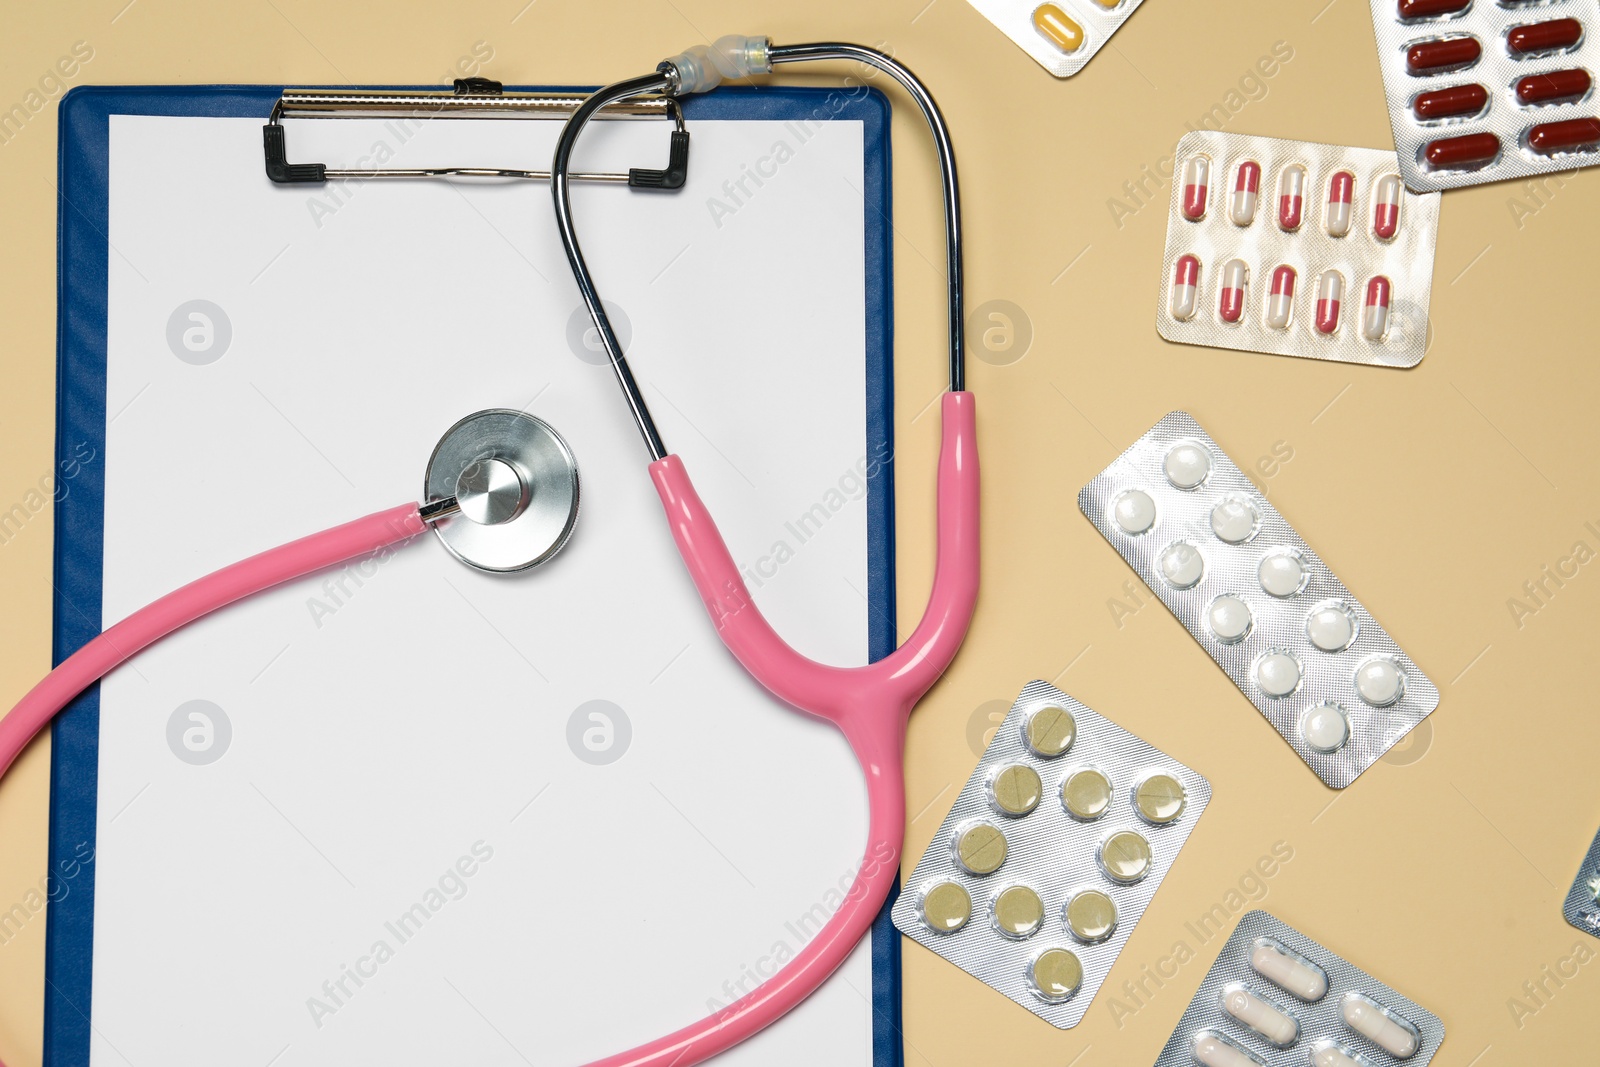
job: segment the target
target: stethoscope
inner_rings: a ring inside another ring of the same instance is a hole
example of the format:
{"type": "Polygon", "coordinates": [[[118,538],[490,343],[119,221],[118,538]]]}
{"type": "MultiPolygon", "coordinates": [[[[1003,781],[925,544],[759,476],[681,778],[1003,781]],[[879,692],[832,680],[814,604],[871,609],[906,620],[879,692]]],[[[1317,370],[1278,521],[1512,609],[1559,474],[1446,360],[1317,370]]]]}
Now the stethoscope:
{"type": "MultiPolygon", "coordinates": [[[[870,927],[896,881],[905,825],[902,755],[908,714],[951,662],[970,624],[978,589],[979,490],[974,397],[964,389],[963,285],[958,186],[948,131],[933,98],[911,72],[883,52],[857,45],[825,43],[775,47],[764,37],[729,36],[664,61],[650,74],[609,85],[587,97],[564,124],[549,173],[559,234],[579,288],[650,458],[649,470],[679,551],[721,639],[749,673],[780,700],[839,727],[862,766],[869,800],[869,834],[861,865],[840,907],[812,940],[777,974],[713,1016],[627,1052],[605,1058],[591,1067],[687,1067],[745,1040],[800,1003],[840,965],[870,927]],[[911,636],[893,653],[867,666],[843,668],[814,662],[789,647],[764,619],[679,457],[667,451],[603,307],[576,237],[568,192],[570,154],[588,121],[606,105],[655,92],[674,98],[712,90],[724,79],[768,73],[777,64],[851,59],[885,71],[913,97],[932,130],[939,159],[946,225],[950,378],[942,403],[935,577],[924,616],[911,636]]],[[[579,508],[579,469],[571,449],[555,430],[526,412],[496,409],[472,414],[445,431],[425,471],[423,504],[407,503],[263,552],[190,583],[141,609],[84,644],[27,693],[0,723],[0,776],[36,733],[83,690],[157,639],[242,597],[414,538],[431,527],[451,554],[480,570],[511,571],[535,566],[554,556],[572,535],[579,508]]]]}

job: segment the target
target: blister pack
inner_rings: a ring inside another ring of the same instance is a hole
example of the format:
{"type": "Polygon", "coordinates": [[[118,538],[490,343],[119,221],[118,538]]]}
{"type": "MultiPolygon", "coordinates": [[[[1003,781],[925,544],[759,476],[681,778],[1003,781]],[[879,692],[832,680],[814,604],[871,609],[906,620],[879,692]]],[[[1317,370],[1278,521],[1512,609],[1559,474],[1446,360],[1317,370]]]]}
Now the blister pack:
{"type": "Polygon", "coordinates": [[[1157,316],[1157,332],[1169,341],[1255,352],[1395,367],[1413,367],[1425,356],[1440,196],[1407,192],[1390,152],[1201,130],[1185,135],[1178,143],[1157,316]]]}
{"type": "Polygon", "coordinates": [[[1081,70],[1141,4],[1144,0],[1050,0],[1041,4],[1035,0],[968,0],[974,7],[1049,72],[1059,78],[1069,77],[1081,70]]]}
{"type": "Polygon", "coordinates": [[[1181,411],[1167,415],[1079,492],[1080,509],[1319,777],[1332,788],[1345,788],[1438,706],[1438,690],[1192,417],[1181,411]]]}
{"type": "Polygon", "coordinates": [[[1440,1018],[1266,912],[1257,910],[1243,915],[1161,1053],[1154,1067],[1324,1067],[1422,1067],[1431,1060],[1445,1037],[1440,1018]]]}
{"type": "Polygon", "coordinates": [[[1600,938],[1600,833],[1597,833],[1565,899],[1563,911],[1568,922],[1578,929],[1600,938]]]}
{"type": "Polygon", "coordinates": [[[900,931],[1057,1027],[1070,1028],[1079,1022],[1211,798],[1207,779],[1048,684],[1036,680],[1023,689],[897,900],[891,918],[900,931]]]}
{"type": "Polygon", "coordinates": [[[1513,178],[1545,175],[1600,163],[1600,112],[1593,90],[1593,75],[1600,62],[1600,12],[1593,0],[1371,0],[1376,40],[1399,163],[1406,185],[1417,191],[1442,190],[1513,178]]]}

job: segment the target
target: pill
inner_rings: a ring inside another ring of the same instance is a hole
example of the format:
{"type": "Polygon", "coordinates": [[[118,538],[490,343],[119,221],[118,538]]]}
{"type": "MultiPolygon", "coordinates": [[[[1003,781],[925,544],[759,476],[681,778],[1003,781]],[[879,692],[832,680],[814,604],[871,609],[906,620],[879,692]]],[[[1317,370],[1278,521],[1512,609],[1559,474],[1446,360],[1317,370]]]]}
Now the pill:
{"type": "Polygon", "coordinates": [[[936,933],[953,933],[964,927],[971,915],[971,899],[966,889],[952,882],[940,882],[928,888],[922,895],[921,914],[925,924],[936,933]]]}
{"type": "Polygon", "coordinates": [[[1266,322],[1269,327],[1282,330],[1287,328],[1292,316],[1293,300],[1297,276],[1295,270],[1287,265],[1279,265],[1272,273],[1270,291],[1266,312],[1266,322]]]}
{"type": "Polygon", "coordinates": [[[1207,626],[1217,639],[1228,644],[1237,643],[1248,634],[1252,626],[1252,614],[1247,604],[1236,596],[1223,595],[1214,599],[1207,608],[1207,626]]]}
{"type": "Polygon", "coordinates": [[[1313,1050],[1311,1057],[1312,1067],[1371,1067],[1370,1061],[1345,1047],[1331,1043],[1323,1043],[1313,1050]]]}
{"type": "Polygon", "coordinates": [[[1115,930],[1117,922],[1117,910],[1110,896],[1097,888],[1075,893],[1066,904],[1064,911],[1064,922],[1073,937],[1083,943],[1094,944],[1108,939],[1115,930]]]}
{"type": "Polygon", "coordinates": [[[1237,323],[1242,315],[1248,276],[1247,266],[1242,259],[1235,258],[1228,261],[1224,266],[1222,274],[1222,286],[1219,304],[1219,316],[1225,323],[1237,323]]]}
{"type": "Polygon", "coordinates": [[[1210,162],[1209,158],[1203,155],[1195,155],[1187,161],[1184,168],[1182,212],[1184,216],[1192,220],[1198,220],[1204,217],[1207,205],[1210,162]]]}
{"type": "Polygon", "coordinates": [[[1375,707],[1386,707],[1396,702],[1403,695],[1405,678],[1403,673],[1394,661],[1384,658],[1376,658],[1363,663],[1356,672],[1355,683],[1358,693],[1364,702],[1375,707]]]}
{"type": "Polygon", "coordinates": [[[1397,175],[1389,174],[1379,180],[1376,187],[1373,226],[1374,235],[1380,239],[1387,240],[1394,237],[1398,229],[1402,198],[1404,194],[1402,182],[1397,175]]]}
{"type": "Polygon", "coordinates": [[[1464,169],[1489,163],[1497,157],[1500,151],[1500,142],[1497,136],[1491,133],[1479,133],[1435,140],[1427,145],[1423,155],[1430,166],[1441,169],[1464,169]]]}
{"type": "Polygon", "coordinates": [[[1588,71],[1581,69],[1569,69],[1527,76],[1515,83],[1515,95],[1522,105],[1546,105],[1575,101],[1586,95],[1590,90],[1592,79],[1588,71]]]}
{"type": "Polygon", "coordinates": [[[1034,889],[1021,885],[1012,885],[997,894],[993,902],[993,919],[996,930],[1009,939],[1021,940],[1032,936],[1042,926],[1044,911],[1042,901],[1034,889]]]}
{"type": "Polygon", "coordinates": [[[1257,684],[1266,695],[1276,698],[1288,696],[1298,688],[1302,675],[1300,663],[1292,654],[1282,650],[1273,650],[1258,658],[1254,673],[1257,684]]]}
{"type": "Polygon", "coordinates": [[[1191,254],[1186,254],[1179,257],[1175,265],[1172,285],[1170,309],[1173,318],[1180,321],[1187,321],[1193,317],[1198,307],[1198,290],[1200,279],[1200,263],[1197,257],[1191,254]]]}
{"type": "Polygon", "coordinates": [[[1514,27],[1508,31],[1506,38],[1507,46],[1512,53],[1520,55],[1564,49],[1576,44],[1582,36],[1582,26],[1576,18],[1563,18],[1514,27]]]}
{"type": "Polygon", "coordinates": [[[1113,517],[1118,527],[1126,534],[1137,535],[1146,532],[1155,523],[1156,511],[1154,501],[1147,493],[1137,489],[1132,489],[1119,494],[1113,505],[1113,517]]]}
{"type": "Polygon", "coordinates": [[[1029,970],[1030,985],[1035,994],[1048,1002],[1057,1003],[1071,998],[1077,991],[1082,982],[1083,971],[1081,962],[1075,953],[1065,948],[1050,948],[1041,953],[1031,964],[1029,970]]]}
{"type": "Polygon", "coordinates": [[[1123,0],[1096,0],[1100,7],[1108,10],[1116,8],[1123,0]]]}
{"type": "Polygon", "coordinates": [[[1180,781],[1172,775],[1164,772],[1158,772],[1149,775],[1139,781],[1133,790],[1133,800],[1136,811],[1145,821],[1155,825],[1166,825],[1178,819],[1186,807],[1186,791],[1180,781]]]}
{"type": "Polygon", "coordinates": [[[1258,578],[1263,590],[1273,596],[1282,598],[1294,595],[1302,589],[1307,579],[1304,563],[1298,555],[1292,551],[1274,553],[1264,557],[1258,565],[1258,578]]]}
{"type": "Polygon", "coordinates": [[[1354,176],[1350,171],[1337,171],[1330,179],[1325,223],[1325,227],[1330,236],[1343,238],[1349,231],[1353,212],[1354,176]]]}
{"type": "Polygon", "coordinates": [[[1261,167],[1256,161],[1246,160],[1240,164],[1236,172],[1234,187],[1229,206],[1229,217],[1232,222],[1241,227],[1250,225],[1253,220],[1257,205],[1261,172],[1261,167]]]}
{"type": "Polygon", "coordinates": [[[1266,1067],[1265,1062],[1221,1035],[1211,1031],[1203,1030],[1196,1033],[1192,1045],[1193,1059],[1204,1067],[1266,1067]]]}
{"type": "Polygon", "coordinates": [[[1399,17],[1403,19],[1425,18],[1460,13],[1468,8],[1471,0],[1399,0],[1398,9],[1399,17]]]}
{"type": "Polygon", "coordinates": [[[1299,725],[1301,735],[1308,747],[1318,752],[1329,753],[1339,750],[1347,743],[1349,736],[1348,717],[1338,705],[1325,701],[1308,709],[1302,714],[1299,725]]]}
{"type": "Polygon", "coordinates": [[[1328,981],[1326,973],[1320,966],[1289,949],[1276,939],[1263,937],[1253,942],[1248,963],[1255,972],[1287,992],[1308,1003],[1320,1000],[1328,992],[1328,981]]]}
{"type": "Polygon", "coordinates": [[[1072,714],[1065,709],[1054,705],[1046,705],[1033,713],[1028,720],[1025,732],[1025,741],[1029,749],[1039,756],[1048,759],[1057,758],[1069,750],[1074,742],[1076,733],[1076,723],[1072,714]]]}
{"type": "Polygon", "coordinates": [[[1223,989],[1221,1000],[1222,1008],[1231,1016],[1277,1047],[1286,1047],[1294,1043],[1299,1035],[1299,1021],[1243,986],[1233,985],[1223,989]]]}
{"type": "Polygon", "coordinates": [[[1341,1013],[1347,1025],[1397,1058],[1404,1059],[1414,1055],[1420,1046],[1420,1036],[1414,1026],[1383,1008],[1360,993],[1347,993],[1341,1003],[1341,1013]]]}
{"type": "Polygon", "coordinates": [[[1464,67],[1476,62],[1481,54],[1481,45],[1475,37],[1463,36],[1450,38],[1429,40],[1412,45],[1406,52],[1407,69],[1414,75],[1426,75],[1464,67]]]}
{"type": "Polygon", "coordinates": [[[1328,335],[1335,333],[1339,326],[1344,283],[1343,277],[1339,272],[1330,270],[1323,273],[1319,279],[1315,309],[1315,325],[1318,332],[1328,335]]]}
{"type": "Polygon", "coordinates": [[[1183,441],[1173,446],[1166,455],[1163,463],[1165,476],[1175,487],[1185,490],[1193,489],[1203,483],[1209,475],[1211,464],[1209,452],[1203,446],[1193,442],[1183,441]]]}
{"type": "Polygon", "coordinates": [[[1034,811],[1042,796],[1042,784],[1038,773],[1030,767],[1020,764],[1012,764],[1002,768],[992,776],[989,790],[992,804],[1000,813],[1010,816],[1019,817],[1034,811]]]}
{"type": "Polygon", "coordinates": [[[1420,93],[1412,100],[1412,107],[1415,117],[1423,122],[1474,115],[1482,111],[1488,100],[1488,92],[1482,85],[1473,83],[1420,93]]]}
{"type": "Polygon", "coordinates": [[[1286,232],[1296,232],[1302,223],[1306,174],[1306,168],[1299,164],[1292,164],[1284,168],[1280,176],[1278,191],[1278,222],[1280,229],[1286,232]]]}
{"type": "Polygon", "coordinates": [[[1102,842],[1097,853],[1097,859],[1104,873],[1112,880],[1124,884],[1138,882],[1148,874],[1151,865],[1152,853],[1148,840],[1141,834],[1132,830],[1122,830],[1114,833],[1102,842]]]}
{"type": "Polygon", "coordinates": [[[1177,542],[1164,549],[1159,558],[1159,563],[1164,579],[1175,588],[1182,590],[1190,589],[1200,581],[1204,572],[1204,560],[1198,549],[1186,542],[1177,542]]]}
{"type": "Polygon", "coordinates": [[[1320,607],[1311,612],[1307,619],[1306,630],[1308,638],[1315,647],[1326,652],[1341,652],[1352,643],[1357,631],[1356,621],[1347,607],[1341,604],[1329,604],[1320,607]]]}
{"type": "Polygon", "coordinates": [[[1239,544],[1249,540],[1259,528],[1260,514],[1252,503],[1242,498],[1230,497],[1215,505],[1210,514],[1210,521],[1213,531],[1220,540],[1230,544],[1239,544]]]}
{"type": "Polygon", "coordinates": [[[959,864],[970,873],[977,875],[991,874],[1004,863],[1009,850],[1004,834],[996,827],[987,823],[976,823],[957,833],[955,845],[955,855],[959,864]]]}
{"type": "Polygon", "coordinates": [[[1085,37],[1082,27],[1075,21],[1059,6],[1053,3],[1045,3],[1033,12],[1033,22],[1037,30],[1054,44],[1061,52],[1070,53],[1079,49],[1085,43],[1085,37]]]}
{"type": "Polygon", "coordinates": [[[1544,124],[1534,126],[1528,133],[1528,147],[1534,151],[1546,155],[1561,151],[1592,147],[1600,140],[1600,119],[1591,117],[1544,124]]]}
{"type": "Polygon", "coordinates": [[[1085,768],[1071,772],[1063,782],[1061,790],[1062,803],[1068,814],[1079,821],[1090,821],[1103,815],[1109,806],[1112,792],[1110,780],[1104,772],[1091,768],[1085,768]]]}
{"type": "Polygon", "coordinates": [[[1366,289],[1362,321],[1362,334],[1371,341],[1381,341],[1386,334],[1391,298],[1391,284],[1388,278],[1380,274],[1370,279],[1366,289]]]}

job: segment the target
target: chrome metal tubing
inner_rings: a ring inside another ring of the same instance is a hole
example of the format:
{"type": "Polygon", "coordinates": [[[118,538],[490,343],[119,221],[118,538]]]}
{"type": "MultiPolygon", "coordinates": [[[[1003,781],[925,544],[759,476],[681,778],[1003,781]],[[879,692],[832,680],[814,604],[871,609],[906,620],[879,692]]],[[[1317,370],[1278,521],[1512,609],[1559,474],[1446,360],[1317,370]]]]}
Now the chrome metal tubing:
{"type": "MultiPolygon", "coordinates": [[[[426,178],[471,178],[546,181],[550,179],[550,171],[505,168],[453,167],[430,168],[325,169],[326,180],[365,180],[383,178],[417,179],[426,178]]],[[[596,183],[629,184],[629,174],[625,172],[576,172],[568,175],[570,180],[596,183]]]]}
{"type": "MultiPolygon", "coordinates": [[[[404,117],[427,118],[443,115],[455,117],[566,119],[587,100],[583,94],[565,93],[515,92],[472,94],[453,93],[448,89],[432,91],[370,91],[291,88],[284,91],[276,107],[274,118],[381,118],[404,117]]],[[[672,102],[665,96],[620,101],[605,109],[601,118],[669,118],[672,102]]]]}

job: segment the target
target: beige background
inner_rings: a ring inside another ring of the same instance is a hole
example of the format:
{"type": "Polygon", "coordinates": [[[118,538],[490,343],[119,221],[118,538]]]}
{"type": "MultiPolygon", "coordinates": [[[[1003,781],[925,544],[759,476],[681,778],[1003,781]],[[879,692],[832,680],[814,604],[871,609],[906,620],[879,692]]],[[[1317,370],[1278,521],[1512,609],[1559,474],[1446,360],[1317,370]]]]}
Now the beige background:
{"type": "MultiPolygon", "coordinates": [[[[1581,540],[1600,550],[1600,485],[1592,290],[1600,235],[1600,184],[1593,172],[1541,184],[1484,186],[1445,196],[1435,272],[1433,347],[1416,371],[1381,370],[1169,345],[1153,329],[1167,190],[1117,226],[1106,203],[1166,156],[1189,124],[1220,104],[1229,130],[1378,147],[1391,145],[1367,6],[1358,0],[1150,0],[1079,77],[1054,81],[962,0],[744,5],[696,0],[589,3],[561,0],[331,5],[303,0],[249,0],[212,7],[173,0],[8,5],[0,35],[0,110],[25,99],[79,40],[94,52],[70,83],[381,83],[438,81],[481,40],[494,49],[486,74],[510,82],[583,83],[632,75],[682,47],[729,31],[877,43],[907,62],[936,92],[955,134],[965,197],[970,305],[1009,300],[1031,326],[1031,347],[971,361],[985,467],[985,590],[972,634],[956,666],[914,716],[909,746],[908,864],[918,858],[977,758],[972,743],[1029,678],[1044,677],[1211,777],[1217,797],[1082,1026],[1059,1033],[915,944],[905,944],[907,1060],[911,1065],[984,1063],[998,1044],[1012,1063],[1151,1063],[1221,944],[1185,926],[1213,909],[1244,910],[1240,884],[1265,907],[1439,1013],[1450,1031],[1436,1064],[1558,1063],[1593,1058],[1600,944],[1564,924],[1559,905],[1600,818],[1592,660],[1600,582],[1586,566],[1518,627],[1506,602],[1581,540]],[[1076,510],[1076,490],[1166,411],[1187,408],[1246,469],[1283,441],[1294,455],[1263,481],[1273,501],[1441,687],[1441,707],[1417,738],[1339,795],[1325,790],[1076,510]],[[1294,53],[1268,80],[1250,76],[1279,41],[1294,53]],[[1266,879],[1249,874],[1276,847],[1293,855],[1266,879]],[[1544,968],[1578,970],[1557,987],[1544,968]],[[1116,624],[1110,601],[1139,609],[1116,624]],[[1180,940],[1194,958],[1170,962],[1180,940]]],[[[0,510],[20,501],[52,469],[56,104],[61,87],[45,79],[46,106],[0,148],[1,318],[0,510]]],[[[941,243],[929,146],[915,116],[901,110],[895,124],[902,623],[914,625],[929,572],[934,418],[918,417],[939,388],[943,361],[941,243]]],[[[51,525],[47,509],[0,547],[0,704],[11,704],[48,668],[51,525]]],[[[0,911],[23,899],[45,874],[47,742],[38,742],[0,787],[0,911]]],[[[0,1059],[25,1067],[39,1059],[44,921],[37,918],[0,947],[0,1059]]]]}

